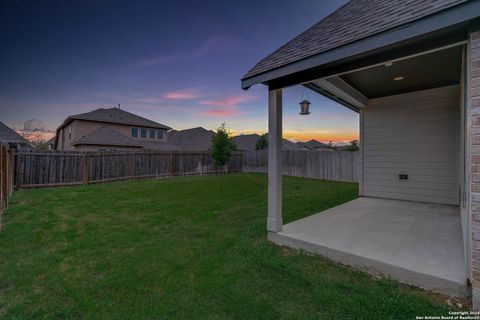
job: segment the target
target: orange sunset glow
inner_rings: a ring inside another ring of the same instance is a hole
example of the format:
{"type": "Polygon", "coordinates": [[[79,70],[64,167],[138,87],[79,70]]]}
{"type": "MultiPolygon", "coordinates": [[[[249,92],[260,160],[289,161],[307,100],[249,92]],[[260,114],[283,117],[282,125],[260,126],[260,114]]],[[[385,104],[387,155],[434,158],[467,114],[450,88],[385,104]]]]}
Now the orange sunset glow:
{"type": "MultiPolygon", "coordinates": [[[[323,142],[327,142],[331,141],[335,143],[343,143],[359,139],[359,135],[357,130],[346,131],[342,132],[322,130],[303,130],[305,131],[289,130],[287,129],[283,131],[283,138],[293,141],[308,141],[313,139],[319,141],[323,142]]],[[[251,134],[255,133],[261,135],[265,133],[265,132],[253,130],[246,131],[232,130],[232,135],[251,134]]]]}
{"type": "Polygon", "coordinates": [[[319,141],[326,142],[332,141],[333,142],[348,142],[354,140],[359,140],[358,132],[327,132],[305,131],[284,131],[283,136],[286,139],[297,141],[306,141],[314,139],[319,141]]]}

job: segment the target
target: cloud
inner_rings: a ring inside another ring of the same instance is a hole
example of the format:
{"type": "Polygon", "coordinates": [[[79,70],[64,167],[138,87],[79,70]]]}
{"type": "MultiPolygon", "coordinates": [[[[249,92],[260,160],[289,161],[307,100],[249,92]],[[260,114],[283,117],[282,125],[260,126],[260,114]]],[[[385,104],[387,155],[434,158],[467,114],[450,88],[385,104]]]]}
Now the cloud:
{"type": "Polygon", "coordinates": [[[162,95],[163,98],[169,100],[189,100],[196,99],[200,97],[200,94],[192,90],[177,90],[175,91],[167,92],[163,94],[162,95]]]}
{"type": "Polygon", "coordinates": [[[245,95],[232,95],[230,96],[222,97],[206,99],[202,99],[198,101],[199,104],[214,107],[216,107],[202,112],[201,114],[207,116],[220,117],[218,116],[226,117],[237,116],[242,115],[250,113],[245,111],[237,109],[237,105],[240,104],[257,99],[257,96],[245,95]]]}
{"type": "Polygon", "coordinates": [[[160,111],[158,110],[167,111],[176,111],[178,110],[178,106],[167,105],[159,104],[141,104],[137,103],[133,105],[132,105],[131,109],[141,110],[152,111],[160,111]]]}
{"type": "MultiPolygon", "coordinates": [[[[189,101],[189,106],[197,105],[197,112],[194,112],[198,115],[214,117],[228,117],[242,115],[250,113],[238,108],[237,105],[257,99],[257,96],[243,94],[241,95],[211,96],[196,89],[180,89],[162,93],[155,97],[147,97],[139,100],[141,103],[146,104],[143,108],[148,109],[158,109],[158,106],[174,102],[189,101]],[[198,111],[199,106],[211,107],[209,109],[198,111]]],[[[186,106],[182,106],[182,109],[189,108],[186,106]]]]}
{"type": "Polygon", "coordinates": [[[203,44],[199,47],[193,50],[190,54],[186,56],[186,60],[190,60],[196,58],[202,57],[212,52],[217,51],[222,48],[233,45],[233,39],[221,36],[212,36],[207,38],[203,44]]]}
{"type": "Polygon", "coordinates": [[[234,107],[231,107],[227,108],[221,108],[223,109],[217,108],[211,109],[201,112],[201,114],[205,116],[220,117],[226,117],[237,116],[241,115],[248,114],[248,112],[242,111],[234,107]]]}
{"type": "Polygon", "coordinates": [[[180,89],[166,92],[152,96],[142,97],[136,100],[140,103],[151,104],[164,104],[167,102],[169,103],[173,101],[177,101],[192,100],[200,98],[201,96],[197,91],[190,89],[180,89]]]}
{"type": "Polygon", "coordinates": [[[153,103],[158,103],[163,101],[163,99],[159,98],[151,97],[147,97],[149,98],[142,98],[138,100],[141,102],[150,104],[153,103]]]}
{"type": "Polygon", "coordinates": [[[223,97],[212,99],[203,99],[199,101],[200,104],[205,105],[220,107],[233,107],[239,104],[251,101],[257,99],[257,97],[256,96],[246,95],[233,95],[231,96],[223,97]]]}
{"type": "Polygon", "coordinates": [[[145,66],[154,66],[161,65],[170,64],[182,61],[188,61],[203,57],[212,52],[218,52],[220,49],[231,46],[234,42],[233,38],[229,38],[222,36],[210,36],[199,46],[191,50],[191,51],[179,54],[162,55],[156,56],[139,61],[138,64],[145,66]]]}

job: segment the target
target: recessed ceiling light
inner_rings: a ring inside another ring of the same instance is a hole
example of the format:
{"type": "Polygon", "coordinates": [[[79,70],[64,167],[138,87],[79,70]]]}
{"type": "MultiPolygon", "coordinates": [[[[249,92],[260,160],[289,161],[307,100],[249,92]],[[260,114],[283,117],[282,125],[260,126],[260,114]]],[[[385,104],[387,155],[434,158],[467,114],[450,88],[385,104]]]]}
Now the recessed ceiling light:
{"type": "Polygon", "coordinates": [[[404,77],[402,76],[397,76],[399,77],[396,77],[392,80],[396,81],[399,81],[404,80],[404,77]]]}
{"type": "Polygon", "coordinates": [[[393,63],[392,62],[388,62],[384,64],[385,67],[389,67],[393,65],[393,63]]]}

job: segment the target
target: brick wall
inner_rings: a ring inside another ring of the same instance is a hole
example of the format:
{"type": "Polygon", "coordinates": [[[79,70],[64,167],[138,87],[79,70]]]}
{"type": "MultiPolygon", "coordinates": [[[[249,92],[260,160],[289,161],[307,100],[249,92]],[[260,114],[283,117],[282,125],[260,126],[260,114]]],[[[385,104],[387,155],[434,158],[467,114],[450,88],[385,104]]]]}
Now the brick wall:
{"type": "Polygon", "coordinates": [[[472,271],[470,277],[473,289],[473,305],[475,309],[479,309],[480,305],[480,32],[475,32],[470,34],[470,38],[468,50],[467,73],[468,81],[467,108],[470,107],[470,137],[469,141],[471,165],[470,164],[471,180],[470,199],[471,221],[471,249],[471,261],[472,271]]]}

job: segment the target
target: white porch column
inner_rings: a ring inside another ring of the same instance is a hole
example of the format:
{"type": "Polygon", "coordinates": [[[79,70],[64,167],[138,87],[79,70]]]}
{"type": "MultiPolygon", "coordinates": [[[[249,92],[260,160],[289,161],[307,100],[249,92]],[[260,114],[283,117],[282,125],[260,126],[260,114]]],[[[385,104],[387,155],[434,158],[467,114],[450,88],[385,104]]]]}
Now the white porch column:
{"type": "Polygon", "coordinates": [[[276,89],[274,90],[269,90],[268,106],[269,110],[268,166],[268,209],[267,230],[270,232],[278,232],[282,230],[283,223],[282,214],[282,89],[276,89]]]}

